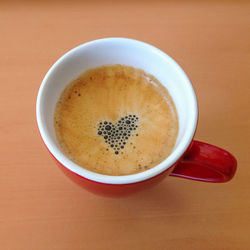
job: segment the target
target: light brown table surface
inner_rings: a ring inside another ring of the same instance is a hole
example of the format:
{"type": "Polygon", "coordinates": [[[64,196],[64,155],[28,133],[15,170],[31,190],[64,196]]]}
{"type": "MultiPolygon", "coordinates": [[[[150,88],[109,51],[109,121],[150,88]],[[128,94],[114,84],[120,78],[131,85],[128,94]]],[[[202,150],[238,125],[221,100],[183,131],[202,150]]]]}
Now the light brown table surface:
{"type": "Polygon", "coordinates": [[[68,250],[83,249],[154,249],[245,250],[250,248],[250,162],[249,158],[250,128],[250,79],[249,68],[250,50],[249,46],[250,34],[250,4],[246,2],[190,2],[186,1],[174,2],[156,1],[95,1],[83,3],[79,1],[23,2],[0,2],[0,173],[0,249],[6,250],[13,249],[29,250],[52,249],[68,250]],[[89,40],[112,36],[129,37],[145,41],[158,47],[177,60],[189,76],[197,93],[200,111],[198,128],[195,138],[225,148],[234,154],[238,160],[238,170],[234,180],[224,184],[211,184],[170,177],[154,188],[126,198],[112,199],[96,196],[82,189],[65,177],[50,157],[41,140],[36,126],[35,113],[36,95],[41,82],[49,67],[64,53],[74,47],[89,40]]]}

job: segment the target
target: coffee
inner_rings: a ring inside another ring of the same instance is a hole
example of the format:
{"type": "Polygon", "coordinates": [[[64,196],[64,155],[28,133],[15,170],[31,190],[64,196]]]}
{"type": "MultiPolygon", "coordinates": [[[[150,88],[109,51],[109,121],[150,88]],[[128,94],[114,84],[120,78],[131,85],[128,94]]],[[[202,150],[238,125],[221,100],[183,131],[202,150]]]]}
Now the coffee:
{"type": "Polygon", "coordinates": [[[66,86],[61,95],[56,105],[54,121],[56,135],[60,146],[63,152],[73,161],[84,168],[99,173],[109,175],[127,175],[141,172],[149,169],[155,166],[165,159],[172,151],[175,144],[178,133],[178,118],[176,109],[172,99],[165,87],[153,76],[146,73],[142,70],[128,66],[120,65],[106,65],[101,67],[88,70],[81,75],[66,86]]]}

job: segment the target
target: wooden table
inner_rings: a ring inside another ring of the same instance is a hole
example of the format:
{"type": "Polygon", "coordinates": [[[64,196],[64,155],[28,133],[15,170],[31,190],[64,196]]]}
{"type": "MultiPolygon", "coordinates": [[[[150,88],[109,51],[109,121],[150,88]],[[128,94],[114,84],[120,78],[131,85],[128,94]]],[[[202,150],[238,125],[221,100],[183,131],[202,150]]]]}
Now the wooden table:
{"type": "Polygon", "coordinates": [[[78,1],[41,1],[34,3],[30,1],[18,2],[8,1],[0,3],[0,153],[0,248],[4,250],[23,250],[57,249],[61,250],[90,249],[129,249],[212,250],[243,250],[250,249],[250,162],[249,158],[250,128],[249,110],[250,84],[249,64],[250,52],[249,44],[250,36],[250,3],[235,1],[210,2],[182,1],[178,2],[152,1],[99,1],[82,2],[78,1]],[[129,37],[145,41],[158,47],[177,60],[189,76],[197,93],[200,111],[199,122],[196,139],[208,142],[224,148],[233,153],[238,160],[238,170],[234,180],[224,184],[209,184],[170,177],[154,188],[127,198],[111,199],[96,196],[80,188],[64,176],[50,157],[41,140],[36,126],[35,111],[36,95],[41,82],[49,67],[64,53],[77,45],[93,39],[112,36],[129,37]]]}

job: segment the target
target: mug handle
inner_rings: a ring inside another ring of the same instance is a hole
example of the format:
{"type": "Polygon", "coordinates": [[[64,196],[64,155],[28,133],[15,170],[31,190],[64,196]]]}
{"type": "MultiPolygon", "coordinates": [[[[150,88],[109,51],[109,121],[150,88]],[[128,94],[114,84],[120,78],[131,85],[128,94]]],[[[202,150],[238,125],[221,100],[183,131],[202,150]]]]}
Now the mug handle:
{"type": "Polygon", "coordinates": [[[173,171],[170,175],[172,176],[185,178],[200,181],[217,183],[229,181],[234,176],[237,166],[237,162],[234,156],[228,152],[218,147],[205,143],[193,140],[187,151],[185,152],[183,157],[177,164],[173,171]]]}

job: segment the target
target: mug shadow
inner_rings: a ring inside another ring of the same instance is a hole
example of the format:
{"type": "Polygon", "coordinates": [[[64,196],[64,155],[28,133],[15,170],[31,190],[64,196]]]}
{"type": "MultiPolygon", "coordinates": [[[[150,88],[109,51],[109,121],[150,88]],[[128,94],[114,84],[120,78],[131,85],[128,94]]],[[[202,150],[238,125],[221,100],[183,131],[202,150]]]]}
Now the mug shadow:
{"type": "Polygon", "coordinates": [[[112,211],[116,211],[118,215],[131,215],[134,217],[151,215],[155,213],[175,214],[180,212],[185,211],[187,204],[185,201],[185,196],[179,181],[174,179],[172,180],[168,178],[168,180],[164,180],[157,185],[146,190],[133,194],[133,195],[117,199],[115,198],[102,198],[98,201],[103,209],[112,209],[112,211]]]}
{"type": "MultiPolygon", "coordinates": [[[[106,243],[108,239],[117,239],[117,247],[122,241],[128,248],[123,249],[130,249],[132,242],[126,240],[133,239],[134,235],[139,235],[140,241],[144,241],[144,237],[155,237],[160,228],[167,230],[172,230],[175,226],[180,224],[180,220],[190,204],[188,197],[186,195],[186,191],[178,178],[168,178],[157,185],[149,189],[137,193],[133,195],[121,198],[108,198],[92,194],[85,190],[81,190],[79,187],[73,188],[71,194],[68,198],[67,204],[70,204],[70,211],[74,214],[70,216],[71,223],[75,225],[78,229],[77,234],[82,235],[87,234],[89,238],[94,237],[99,237],[101,241],[92,244],[99,244],[106,243]],[[88,227],[88,231],[84,230],[88,227]]],[[[75,240],[75,234],[70,235],[71,240],[75,240]]]]}

